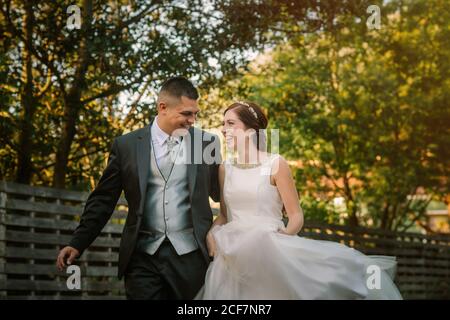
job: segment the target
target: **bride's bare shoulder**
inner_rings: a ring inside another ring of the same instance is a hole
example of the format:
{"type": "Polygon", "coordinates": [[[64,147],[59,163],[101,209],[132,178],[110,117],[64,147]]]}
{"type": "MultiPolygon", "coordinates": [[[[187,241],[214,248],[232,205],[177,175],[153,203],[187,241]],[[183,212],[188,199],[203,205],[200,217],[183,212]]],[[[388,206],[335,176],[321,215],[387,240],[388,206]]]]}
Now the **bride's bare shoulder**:
{"type": "Polygon", "coordinates": [[[291,171],[289,165],[288,161],[281,155],[279,154],[273,154],[272,157],[271,169],[272,173],[275,177],[288,176],[289,176],[291,171]]]}

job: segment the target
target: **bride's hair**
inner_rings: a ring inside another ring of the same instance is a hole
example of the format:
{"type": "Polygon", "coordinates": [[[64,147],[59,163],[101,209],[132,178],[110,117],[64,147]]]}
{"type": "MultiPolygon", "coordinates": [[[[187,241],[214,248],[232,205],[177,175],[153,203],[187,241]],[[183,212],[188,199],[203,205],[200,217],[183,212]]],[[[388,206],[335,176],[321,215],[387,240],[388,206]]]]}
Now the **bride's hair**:
{"type": "Polygon", "coordinates": [[[255,103],[246,101],[239,101],[233,103],[229,106],[228,106],[224,112],[224,116],[229,110],[233,110],[237,115],[239,119],[243,122],[247,129],[254,129],[255,133],[253,136],[253,141],[259,150],[266,151],[267,146],[265,130],[267,128],[268,122],[267,118],[260,106],[255,103]]]}

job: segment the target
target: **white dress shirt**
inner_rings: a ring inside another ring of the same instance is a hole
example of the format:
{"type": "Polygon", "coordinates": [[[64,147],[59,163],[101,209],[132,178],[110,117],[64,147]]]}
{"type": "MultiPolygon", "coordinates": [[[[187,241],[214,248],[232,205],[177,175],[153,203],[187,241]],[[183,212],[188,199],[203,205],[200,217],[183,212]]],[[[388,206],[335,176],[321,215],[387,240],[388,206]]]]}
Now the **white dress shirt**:
{"type": "MultiPolygon", "coordinates": [[[[158,167],[161,163],[161,158],[165,157],[168,151],[167,146],[166,140],[168,139],[169,135],[169,134],[164,131],[159,127],[157,122],[158,116],[156,116],[152,124],[151,129],[151,135],[156,161],[158,165],[158,167]]],[[[180,145],[181,139],[180,137],[174,136],[177,142],[178,146],[180,145]]]]}

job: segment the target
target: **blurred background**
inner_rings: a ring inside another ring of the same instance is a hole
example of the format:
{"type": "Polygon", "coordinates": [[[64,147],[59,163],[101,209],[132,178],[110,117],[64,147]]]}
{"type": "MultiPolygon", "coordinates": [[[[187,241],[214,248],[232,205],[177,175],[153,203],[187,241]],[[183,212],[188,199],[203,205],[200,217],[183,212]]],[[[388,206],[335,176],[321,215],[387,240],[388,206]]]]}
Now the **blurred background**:
{"type": "MultiPolygon", "coordinates": [[[[427,263],[422,253],[436,245],[438,250],[433,257],[441,257],[439,272],[431,272],[435,281],[445,285],[437,297],[449,297],[450,172],[450,3],[446,0],[391,0],[379,1],[349,0],[289,0],[172,0],[86,0],[80,1],[38,0],[0,0],[0,179],[2,183],[0,205],[0,263],[3,267],[35,249],[56,250],[70,233],[87,193],[93,190],[105,165],[113,138],[149,124],[155,113],[155,96],[162,81],[171,76],[182,75],[191,79],[199,88],[201,95],[198,125],[206,129],[220,128],[223,110],[234,100],[251,100],[262,106],[269,118],[269,128],[280,129],[279,152],[289,161],[294,174],[306,220],[319,224],[323,234],[342,232],[325,230],[327,225],[344,226],[347,234],[365,228],[380,231],[378,238],[392,237],[393,245],[401,248],[399,235],[417,234],[422,252],[412,260],[427,263]],[[8,244],[17,243],[40,230],[51,232],[52,238],[46,242],[39,235],[23,245],[27,250],[8,255],[8,244]],[[64,219],[56,230],[54,219],[64,219]],[[19,216],[8,220],[8,213],[19,216]],[[81,207],[67,209],[73,204],[81,207]]],[[[0,268],[0,293],[15,289],[20,296],[20,276],[15,277],[0,268]]],[[[32,254],[16,263],[36,264],[40,257],[32,254]]],[[[44,271],[31,277],[24,266],[22,274],[29,281],[39,279],[44,271]]],[[[345,237],[334,240],[355,244],[345,237]]],[[[116,242],[105,240],[105,248],[116,242]]],[[[113,258],[106,267],[116,266],[113,258]]],[[[27,288],[32,297],[37,290],[27,288]]]]}

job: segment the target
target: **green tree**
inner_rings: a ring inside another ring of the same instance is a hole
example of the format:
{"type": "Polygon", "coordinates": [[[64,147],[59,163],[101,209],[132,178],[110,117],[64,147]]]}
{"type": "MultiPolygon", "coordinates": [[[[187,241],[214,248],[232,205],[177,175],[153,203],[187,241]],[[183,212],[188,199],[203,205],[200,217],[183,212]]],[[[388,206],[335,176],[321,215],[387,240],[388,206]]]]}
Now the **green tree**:
{"type": "Polygon", "coordinates": [[[182,1],[138,0],[134,1],[112,0],[94,1],[90,0],[70,1],[0,0],[0,31],[2,42],[0,55],[8,64],[2,67],[3,75],[1,89],[8,97],[1,106],[2,125],[5,129],[1,153],[8,153],[1,165],[2,177],[26,183],[51,184],[56,187],[64,187],[68,178],[72,185],[83,184],[87,175],[98,174],[111,138],[140,124],[147,122],[152,111],[146,97],[168,76],[182,74],[193,78],[205,88],[220,84],[220,79],[231,74],[247,60],[242,53],[250,49],[256,50],[280,39],[287,33],[286,21],[297,21],[296,29],[306,31],[328,24],[338,12],[355,10],[355,6],[332,1],[322,4],[317,0],[294,4],[290,1],[257,1],[202,0],[182,1]],[[67,29],[67,6],[77,4],[81,10],[81,29],[67,29]],[[119,98],[122,93],[136,98],[123,109],[119,98]],[[308,18],[311,10],[318,12],[322,20],[308,18]]]}
{"type": "Polygon", "coordinates": [[[448,177],[450,165],[448,156],[450,112],[448,107],[450,46],[447,40],[449,33],[448,22],[450,17],[449,8],[440,0],[391,1],[382,7],[382,29],[368,30],[364,22],[365,16],[341,15],[332,28],[310,34],[298,34],[258,59],[250,69],[228,94],[232,96],[246,96],[266,107],[272,127],[280,129],[280,152],[290,159],[300,159],[300,165],[296,170],[297,184],[306,205],[306,210],[311,209],[315,216],[334,221],[340,216],[333,203],[334,198],[343,197],[345,205],[345,222],[352,226],[369,225],[392,230],[406,230],[417,222],[423,224],[425,209],[431,199],[444,197],[449,191],[448,177]]]}

